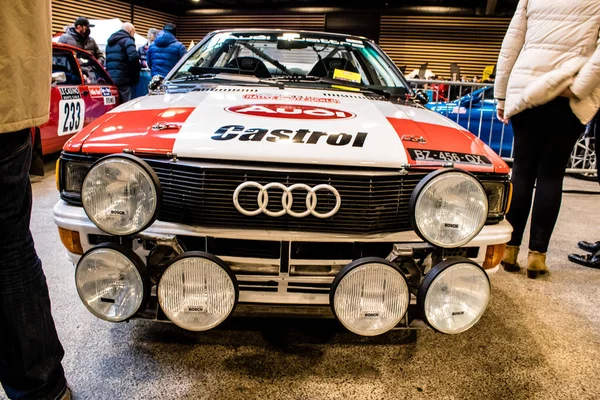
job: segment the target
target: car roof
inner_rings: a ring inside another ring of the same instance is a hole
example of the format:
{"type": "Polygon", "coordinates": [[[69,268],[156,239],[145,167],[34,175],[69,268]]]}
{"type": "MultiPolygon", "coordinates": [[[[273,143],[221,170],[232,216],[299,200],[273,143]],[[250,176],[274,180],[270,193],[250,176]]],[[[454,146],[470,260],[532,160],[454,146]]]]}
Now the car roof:
{"type": "Polygon", "coordinates": [[[228,29],[218,30],[211,32],[211,34],[218,33],[251,33],[255,34],[282,33],[294,33],[315,35],[319,35],[325,37],[336,38],[341,39],[339,38],[358,40],[364,40],[369,41],[371,40],[365,37],[339,33],[335,33],[319,31],[312,31],[292,29],[276,29],[254,28],[250,28],[246,29],[242,28],[236,28],[234,29],[228,29]]]}
{"type": "Polygon", "coordinates": [[[86,51],[82,49],[81,48],[70,45],[63,43],[56,42],[52,42],[52,47],[55,48],[60,48],[73,50],[78,51],[86,51]]]}

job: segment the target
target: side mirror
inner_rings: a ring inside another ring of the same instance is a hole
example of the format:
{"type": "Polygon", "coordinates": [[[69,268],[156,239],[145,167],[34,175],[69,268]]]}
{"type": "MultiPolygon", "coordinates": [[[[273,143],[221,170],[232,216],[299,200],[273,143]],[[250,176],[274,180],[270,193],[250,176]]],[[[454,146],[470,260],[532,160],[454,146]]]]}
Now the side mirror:
{"type": "Polygon", "coordinates": [[[428,95],[426,91],[422,89],[419,89],[415,91],[415,93],[414,100],[418,103],[422,105],[426,105],[429,101],[429,99],[428,95]]]}
{"type": "Polygon", "coordinates": [[[157,75],[153,76],[148,85],[148,90],[150,94],[155,94],[158,92],[164,81],[164,77],[160,75],[157,75]]]}
{"type": "Polygon", "coordinates": [[[67,82],[67,80],[65,72],[53,72],[52,75],[52,84],[58,84],[67,82]]]}

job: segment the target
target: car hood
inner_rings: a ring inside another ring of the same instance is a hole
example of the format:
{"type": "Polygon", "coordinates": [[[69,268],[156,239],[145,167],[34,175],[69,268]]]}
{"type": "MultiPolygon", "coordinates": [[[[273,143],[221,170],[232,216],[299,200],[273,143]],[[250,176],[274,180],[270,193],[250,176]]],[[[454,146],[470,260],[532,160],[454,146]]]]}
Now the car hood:
{"type": "Polygon", "coordinates": [[[440,115],[421,107],[397,104],[372,98],[359,93],[341,91],[308,89],[286,89],[240,86],[216,86],[186,93],[146,96],[121,105],[89,125],[65,145],[64,151],[105,154],[126,151],[136,154],[173,154],[182,159],[211,159],[302,164],[394,168],[404,168],[407,164],[426,167],[441,166],[445,161],[453,161],[457,167],[472,171],[508,173],[507,165],[485,144],[460,126],[440,115]],[[426,157],[435,153],[436,160],[426,157]]]}

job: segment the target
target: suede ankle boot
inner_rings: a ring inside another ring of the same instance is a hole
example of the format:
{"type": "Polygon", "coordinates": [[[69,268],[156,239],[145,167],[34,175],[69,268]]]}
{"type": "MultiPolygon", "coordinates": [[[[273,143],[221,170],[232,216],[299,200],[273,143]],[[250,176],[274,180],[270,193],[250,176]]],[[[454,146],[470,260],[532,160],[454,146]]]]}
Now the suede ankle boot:
{"type": "Polygon", "coordinates": [[[548,268],[546,264],[546,253],[542,253],[535,251],[530,250],[528,255],[527,266],[527,274],[528,278],[532,279],[536,279],[540,275],[548,273],[548,268]]]}
{"type": "Polygon", "coordinates": [[[519,246],[510,246],[506,246],[503,258],[501,263],[505,271],[510,272],[519,272],[521,268],[520,267],[517,261],[519,250],[519,246]]]}

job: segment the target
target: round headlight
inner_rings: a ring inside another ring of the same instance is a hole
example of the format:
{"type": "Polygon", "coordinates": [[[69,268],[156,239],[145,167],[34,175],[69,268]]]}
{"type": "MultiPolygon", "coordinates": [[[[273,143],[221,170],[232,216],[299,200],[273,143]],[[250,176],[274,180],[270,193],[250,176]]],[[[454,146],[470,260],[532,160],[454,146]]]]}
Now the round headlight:
{"type": "Polygon", "coordinates": [[[419,290],[418,301],[424,316],[429,325],[442,333],[455,334],[463,332],[471,328],[481,317],[485,311],[489,302],[490,294],[490,284],[488,276],[480,266],[470,260],[458,257],[449,259],[433,267],[427,274],[419,290]]]}
{"type": "Polygon", "coordinates": [[[115,235],[130,235],[141,231],[148,227],[156,219],[160,205],[161,189],[157,176],[149,165],[139,158],[125,154],[105,157],[94,164],[87,173],[82,184],[81,194],[82,204],[87,215],[96,226],[107,233],[115,235]]]}
{"type": "Polygon", "coordinates": [[[446,248],[459,247],[471,241],[481,230],[484,226],[488,215],[488,199],[484,188],[477,178],[468,173],[452,169],[444,169],[431,173],[418,184],[411,196],[410,205],[411,222],[414,230],[424,240],[436,246],[446,248]]]}
{"type": "Polygon", "coordinates": [[[85,253],[78,262],[75,273],[76,288],[80,298],[89,311],[97,317],[107,321],[120,322],[128,319],[135,315],[145,304],[149,295],[150,285],[149,278],[143,262],[138,255],[126,247],[110,243],[106,243],[98,246],[85,253]]]}
{"type": "Polygon", "coordinates": [[[174,323],[182,328],[193,331],[203,331],[211,329],[222,323],[232,312],[237,302],[238,296],[237,280],[230,269],[222,260],[210,254],[202,252],[189,252],[183,254],[172,261],[160,279],[158,286],[158,299],[161,307],[167,317],[174,323]]]}
{"type": "Polygon", "coordinates": [[[359,335],[368,336],[373,336],[385,333],[393,328],[401,321],[407,310],[410,296],[405,276],[398,270],[396,266],[383,259],[374,257],[369,257],[357,260],[349,264],[342,269],[333,282],[330,294],[330,302],[334,315],[347,329],[359,335]]]}

